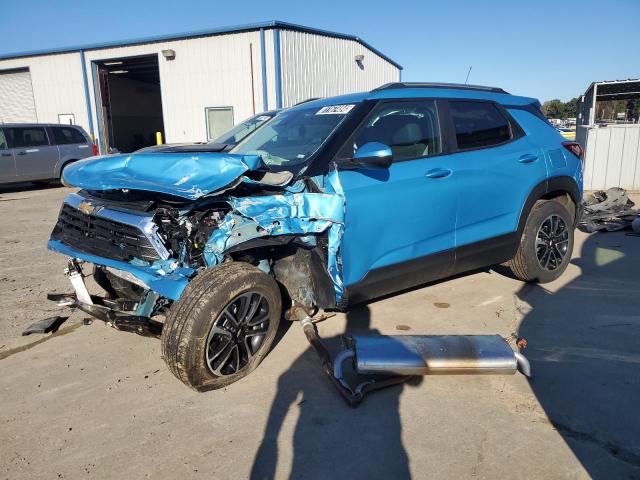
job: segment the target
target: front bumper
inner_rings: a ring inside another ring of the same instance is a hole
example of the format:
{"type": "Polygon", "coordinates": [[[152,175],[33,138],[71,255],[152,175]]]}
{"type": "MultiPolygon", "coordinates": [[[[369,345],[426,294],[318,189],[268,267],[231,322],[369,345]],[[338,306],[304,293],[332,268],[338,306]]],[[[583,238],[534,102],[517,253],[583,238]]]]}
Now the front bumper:
{"type": "Polygon", "coordinates": [[[181,296],[182,292],[189,282],[195,270],[188,268],[178,268],[168,273],[154,265],[143,266],[121,261],[109,259],[82,252],[71,247],[57,240],[49,240],[48,245],[48,249],[71,257],[86,261],[97,265],[109,267],[127,272],[131,274],[141,281],[144,285],[161,296],[172,300],[176,300],[181,296]]]}

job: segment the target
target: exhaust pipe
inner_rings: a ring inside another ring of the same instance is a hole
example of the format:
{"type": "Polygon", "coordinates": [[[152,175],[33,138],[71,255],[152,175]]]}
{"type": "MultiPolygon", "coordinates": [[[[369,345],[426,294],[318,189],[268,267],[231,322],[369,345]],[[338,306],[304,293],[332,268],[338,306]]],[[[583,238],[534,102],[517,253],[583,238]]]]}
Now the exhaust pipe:
{"type": "Polygon", "coordinates": [[[498,335],[433,335],[369,336],[357,335],[352,337],[353,362],[357,372],[363,374],[398,375],[407,376],[411,375],[458,374],[514,374],[520,368],[523,374],[530,376],[529,362],[521,353],[513,351],[506,341],[498,335]]]}

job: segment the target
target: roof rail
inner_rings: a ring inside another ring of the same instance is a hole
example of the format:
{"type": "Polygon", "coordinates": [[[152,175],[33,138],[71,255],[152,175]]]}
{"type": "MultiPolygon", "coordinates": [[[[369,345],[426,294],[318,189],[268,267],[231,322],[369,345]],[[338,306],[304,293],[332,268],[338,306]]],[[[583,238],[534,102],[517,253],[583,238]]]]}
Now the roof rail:
{"type": "Polygon", "coordinates": [[[464,84],[448,83],[417,82],[390,82],[374,89],[371,92],[393,89],[416,88],[430,88],[453,89],[483,91],[496,93],[509,94],[501,88],[485,86],[464,84]]]}
{"type": "Polygon", "coordinates": [[[323,97],[311,97],[294,104],[294,106],[295,106],[303,104],[309,102],[313,101],[318,100],[323,97]]]}

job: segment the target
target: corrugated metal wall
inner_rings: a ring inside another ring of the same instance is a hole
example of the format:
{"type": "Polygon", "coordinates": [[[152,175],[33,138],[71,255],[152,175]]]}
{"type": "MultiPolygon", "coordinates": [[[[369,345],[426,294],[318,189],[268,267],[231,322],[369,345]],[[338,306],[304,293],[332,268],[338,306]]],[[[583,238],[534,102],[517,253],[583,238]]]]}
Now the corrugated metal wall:
{"type": "Polygon", "coordinates": [[[323,97],[370,90],[386,83],[400,80],[400,70],[390,63],[356,41],[288,30],[282,30],[280,34],[282,69],[282,80],[283,108],[312,97],[323,97]],[[364,55],[363,70],[357,64],[354,57],[359,54],[364,55]]]}
{"type": "MultiPolygon", "coordinates": [[[[262,110],[261,64],[259,31],[154,43],[96,50],[86,52],[87,71],[91,72],[91,61],[152,54],[158,55],[165,134],[167,143],[177,142],[206,141],[205,107],[233,107],[234,119],[239,122],[253,114],[251,79],[250,43],[252,44],[254,100],[257,113],[262,110]],[[166,60],[160,52],[165,49],[173,49],[176,53],[175,60],[166,60]]],[[[97,125],[95,108],[94,89],[90,87],[90,94],[95,125],[97,125]]]]}
{"type": "Polygon", "coordinates": [[[30,73],[37,122],[45,122],[58,123],[58,114],[74,114],[76,123],[88,130],[88,121],[81,70],[80,53],[74,53],[60,54],[12,59],[0,60],[0,71],[11,69],[28,68],[30,73]]]}
{"type": "Polygon", "coordinates": [[[621,187],[629,191],[640,191],[640,125],[613,125],[605,127],[579,127],[578,140],[585,145],[585,159],[584,186],[585,190],[600,190],[612,187],[621,187]]]}

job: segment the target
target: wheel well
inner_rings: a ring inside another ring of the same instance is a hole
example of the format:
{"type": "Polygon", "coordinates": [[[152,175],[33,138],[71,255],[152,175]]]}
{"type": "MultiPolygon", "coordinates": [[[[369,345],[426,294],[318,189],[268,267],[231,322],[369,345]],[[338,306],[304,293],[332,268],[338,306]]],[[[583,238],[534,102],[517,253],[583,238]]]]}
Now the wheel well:
{"type": "Polygon", "coordinates": [[[234,261],[243,261],[258,267],[261,261],[266,260],[274,277],[281,288],[285,310],[297,303],[309,309],[316,307],[324,309],[335,307],[335,292],[332,281],[326,266],[326,237],[317,237],[318,244],[314,247],[304,246],[296,243],[296,238],[292,235],[287,243],[247,249],[234,252],[232,256],[234,261]]]}
{"type": "Polygon", "coordinates": [[[542,200],[555,200],[559,203],[563,205],[571,215],[575,224],[577,209],[576,203],[569,192],[561,190],[560,190],[547,193],[540,198],[542,200]]]}
{"type": "Polygon", "coordinates": [[[63,161],[65,162],[61,165],[59,175],[61,178],[62,174],[62,173],[66,166],[70,165],[69,164],[74,162],[78,160],[79,159],[70,159],[65,161],[63,161]]]}
{"type": "Polygon", "coordinates": [[[579,208],[581,199],[578,187],[575,181],[572,177],[553,177],[536,185],[529,194],[521,211],[517,229],[519,236],[523,232],[526,221],[535,203],[541,200],[556,200],[566,207],[572,217],[575,225],[578,217],[579,208]]]}

